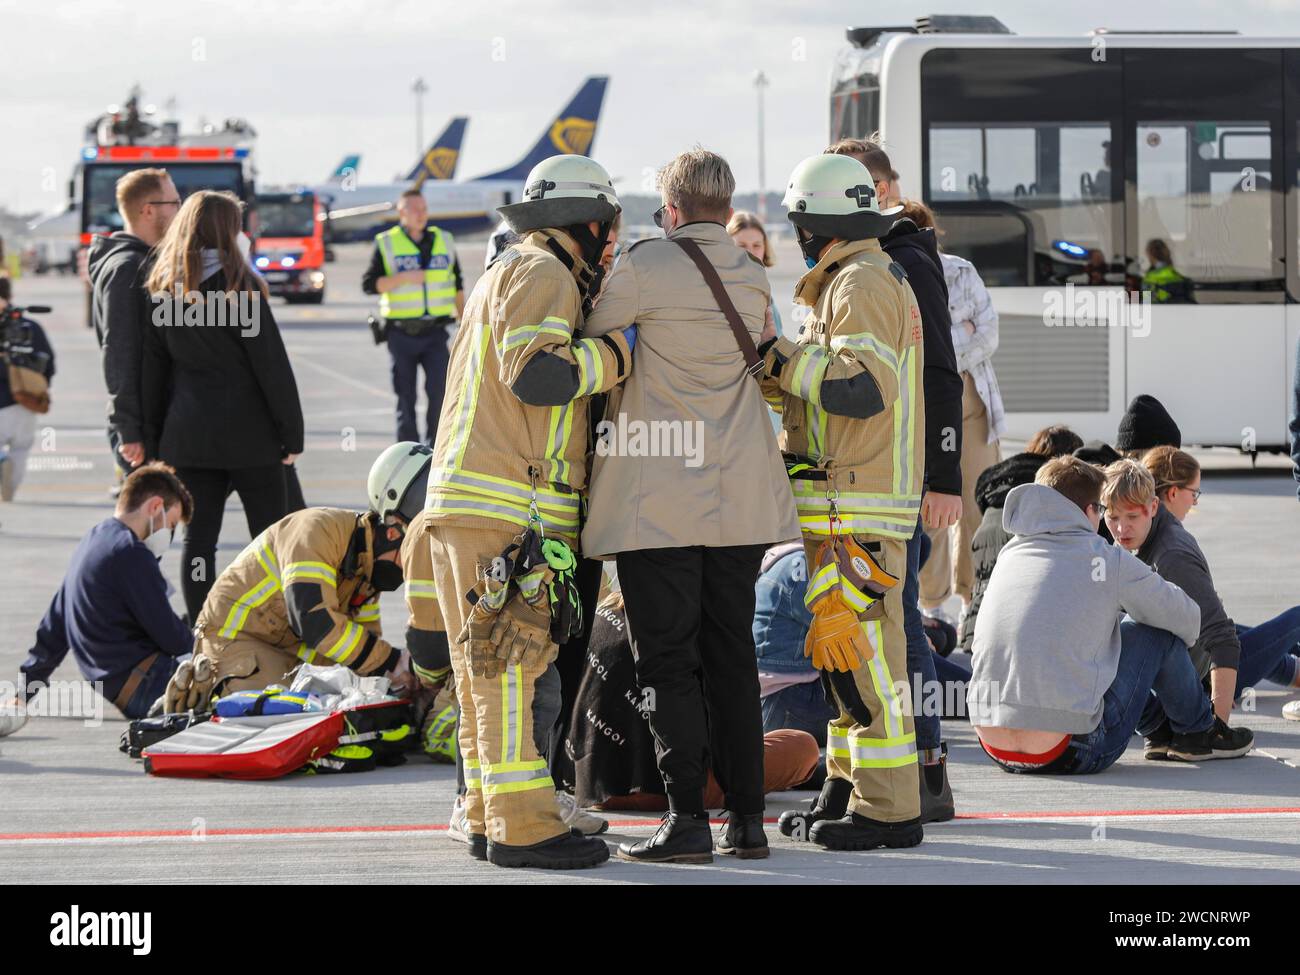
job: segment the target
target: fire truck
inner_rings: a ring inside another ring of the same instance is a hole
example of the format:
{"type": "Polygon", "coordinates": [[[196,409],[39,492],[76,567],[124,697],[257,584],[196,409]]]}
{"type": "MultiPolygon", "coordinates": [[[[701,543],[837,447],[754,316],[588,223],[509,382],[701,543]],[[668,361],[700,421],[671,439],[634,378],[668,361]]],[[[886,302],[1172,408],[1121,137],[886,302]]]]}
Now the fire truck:
{"type": "Polygon", "coordinates": [[[283,296],[288,303],[320,303],[324,300],[326,279],[323,266],[330,257],[326,243],[327,232],[325,207],[313,191],[304,189],[261,192],[256,195],[251,235],[254,239],[253,264],[266,281],[270,294],[283,296]]]}

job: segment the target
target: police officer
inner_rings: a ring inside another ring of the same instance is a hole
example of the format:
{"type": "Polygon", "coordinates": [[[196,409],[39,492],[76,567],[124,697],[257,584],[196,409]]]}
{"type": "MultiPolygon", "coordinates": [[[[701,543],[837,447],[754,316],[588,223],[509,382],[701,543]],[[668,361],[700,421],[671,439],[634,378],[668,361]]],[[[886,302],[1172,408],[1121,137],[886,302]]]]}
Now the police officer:
{"type": "Polygon", "coordinates": [[[427,404],[425,443],[433,444],[442,403],[448,362],[447,328],[458,321],[464,305],[463,279],[451,235],[428,222],[427,204],[419,190],[410,188],[402,194],[398,206],[399,225],[376,236],[375,249],[361,284],[365,293],[380,295],[380,312],[390,356],[393,387],[397,398],[397,441],[421,441],[415,412],[417,369],[422,367],[427,404]]]}

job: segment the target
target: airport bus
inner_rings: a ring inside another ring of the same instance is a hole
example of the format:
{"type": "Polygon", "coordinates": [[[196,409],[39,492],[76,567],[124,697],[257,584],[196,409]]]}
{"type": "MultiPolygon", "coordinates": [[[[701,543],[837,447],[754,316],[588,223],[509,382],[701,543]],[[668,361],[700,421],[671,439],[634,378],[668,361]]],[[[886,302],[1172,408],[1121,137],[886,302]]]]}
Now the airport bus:
{"type": "Polygon", "coordinates": [[[253,264],[266,281],[270,294],[283,296],[287,303],[321,303],[325,295],[326,276],[324,270],[327,254],[326,212],[319,198],[311,189],[259,192],[256,197],[250,235],[253,239],[253,264]]]}
{"type": "Polygon", "coordinates": [[[993,361],[1006,405],[1010,437],[1023,439],[1049,423],[1067,423],[1086,438],[1113,440],[1126,403],[1140,392],[1160,398],[1180,426],[1185,444],[1285,451],[1300,317],[1300,192],[1300,39],[1248,38],[1232,33],[1130,33],[1100,30],[1077,37],[1016,37],[992,17],[933,17],[910,26],[853,28],[832,72],[830,140],[879,134],[900,179],[902,196],[923,199],[935,212],[944,249],[973,261],[989,287],[1000,318],[1000,345],[993,361]]]}

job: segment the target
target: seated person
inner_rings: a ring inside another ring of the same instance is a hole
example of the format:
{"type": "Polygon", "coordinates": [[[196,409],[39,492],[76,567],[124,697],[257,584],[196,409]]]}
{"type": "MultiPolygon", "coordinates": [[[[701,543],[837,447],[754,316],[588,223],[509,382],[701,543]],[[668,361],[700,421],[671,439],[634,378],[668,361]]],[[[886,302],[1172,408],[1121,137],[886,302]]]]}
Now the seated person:
{"type": "MultiPolygon", "coordinates": [[[[1269,622],[1253,628],[1234,624],[1219,598],[1205,556],[1182,522],[1200,496],[1200,467],[1192,455],[1168,446],[1150,450],[1141,464],[1127,459],[1109,467],[1102,501],[1107,505],[1106,518],[1118,543],[1194,598],[1201,609],[1201,633],[1189,651],[1198,675],[1208,685],[1216,714],[1227,722],[1235,699],[1247,688],[1266,678],[1285,687],[1297,686],[1297,642],[1300,638],[1300,607],[1294,607],[1269,622]]],[[[1158,705],[1154,703],[1142,727],[1156,726],[1147,739],[1147,758],[1164,759],[1169,735],[1158,705]]]]}
{"type": "Polygon", "coordinates": [[[128,718],[141,718],[162,694],[181,657],[191,653],[193,637],[187,622],[173,611],[159,563],[177,525],[188,521],[192,513],[192,498],[171,467],[152,462],[134,470],[123,483],[113,516],[92,527],[75,549],[67,573],[38,628],[35,643],[20,669],[25,687],[20,703],[29,702],[38,694],[70,650],[85,680],[98,683],[100,692],[128,718]]]}
{"type": "MultiPolygon", "coordinates": [[[[597,610],[572,719],[561,754],[573,762],[573,768],[558,771],[560,781],[572,781],[578,806],[606,810],[664,811],[668,806],[664,784],[656,765],[655,746],[647,716],[655,706],[653,688],[638,688],[620,592],[603,599],[597,610]]],[[[810,780],[820,765],[817,741],[805,731],[789,729],[769,732],[764,736],[764,791],[773,792],[793,789],[810,780]]],[[[718,809],[725,805],[723,791],[710,771],[704,797],[705,808],[718,809]]]]}
{"type": "Polygon", "coordinates": [[[1003,525],[1013,536],[999,555],[975,630],[972,679],[968,688],[968,712],[987,754],[1006,771],[1069,774],[1097,773],[1111,766],[1128,747],[1152,688],[1158,695],[1175,731],[1169,753],[1192,760],[1243,755],[1243,745],[1213,712],[1186,650],[1200,632],[1200,612],[1194,600],[1127,552],[1100,539],[1102,471],[1074,457],[1052,459],[1037,472],[1034,484],[1018,486],[1007,495],[1003,525]]]}
{"type": "Polygon", "coordinates": [[[1041,429],[1029,441],[1024,452],[1010,456],[986,469],[977,479],[974,496],[983,518],[971,540],[974,576],[971,600],[960,634],[960,649],[967,654],[971,651],[976,621],[983,597],[1001,549],[1010,538],[1002,523],[1003,508],[1007,495],[1016,486],[1031,483],[1039,468],[1051,458],[1072,452],[1081,446],[1082,439],[1068,427],[1059,425],[1041,429]]]}

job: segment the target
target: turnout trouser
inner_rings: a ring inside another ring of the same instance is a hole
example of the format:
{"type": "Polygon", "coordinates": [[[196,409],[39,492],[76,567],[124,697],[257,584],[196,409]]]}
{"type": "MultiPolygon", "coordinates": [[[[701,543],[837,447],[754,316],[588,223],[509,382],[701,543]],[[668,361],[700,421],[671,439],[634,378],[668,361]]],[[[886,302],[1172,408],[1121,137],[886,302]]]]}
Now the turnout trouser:
{"type": "Polygon", "coordinates": [[[525,847],[569,832],[560,816],[549,771],[535,744],[533,707],[537,681],[548,669],[550,662],[508,667],[494,679],[472,675],[465,646],[457,642],[470,608],[465,596],[478,583],[478,567],[485,566],[511,543],[517,532],[508,526],[498,530],[437,525],[430,531],[435,582],[446,624],[460,716],[458,742],[464,766],[467,828],[470,833],[485,834],[491,842],[525,847]]]}
{"type": "MultiPolygon", "coordinates": [[[[882,617],[861,624],[874,651],[874,658],[852,672],[822,672],[828,696],[839,713],[827,727],[827,777],[851,781],[854,787],[848,810],[878,822],[893,823],[916,819],[920,816],[917,750],[907,671],[907,656],[903,617],[903,586],[901,582],[886,593],[882,617]]],[[[857,538],[871,549],[879,548],[879,560],[887,573],[903,578],[907,559],[906,542],[898,539],[857,538]]],[[[810,565],[814,565],[816,549],[825,538],[805,535],[805,547],[810,565]]]]}
{"type": "Polygon", "coordinates": [[[229,640],[200,633],[195,636],[194,655],[205,655],[213,659],[215,681],[230,679],[222,687],[222,694],[245,690],[259,690],[273,684],[286,684],[289,673],[302,662],[292,650],[274,646],[243,635],[229,640]]]}

